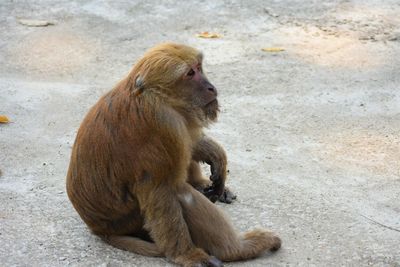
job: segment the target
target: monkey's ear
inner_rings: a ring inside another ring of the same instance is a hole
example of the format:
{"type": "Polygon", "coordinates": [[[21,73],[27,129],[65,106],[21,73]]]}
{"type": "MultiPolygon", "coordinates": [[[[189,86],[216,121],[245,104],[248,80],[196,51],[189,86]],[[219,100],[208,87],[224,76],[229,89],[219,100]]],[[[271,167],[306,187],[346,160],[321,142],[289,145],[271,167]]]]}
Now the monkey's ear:
{"type": "Polygon", "coordinates": [[[144,84],[143,79],[139,73],[136,77],[134,84],[134,86],[133,91],[135,96],[137,96],[141,94],[144,90],[144,84]]]}

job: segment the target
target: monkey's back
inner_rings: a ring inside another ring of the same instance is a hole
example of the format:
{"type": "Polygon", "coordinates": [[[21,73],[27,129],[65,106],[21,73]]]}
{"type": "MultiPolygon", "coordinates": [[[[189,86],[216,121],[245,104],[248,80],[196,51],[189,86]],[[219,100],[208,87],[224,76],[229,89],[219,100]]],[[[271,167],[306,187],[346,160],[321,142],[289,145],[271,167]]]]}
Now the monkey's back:
{"type": "Polygon", "coordinates": [[[122,138],[123,134],[116,123],[113,111],[113,93],[111,91],[100,99],[90,110],[83,121],[78,131],[76,139],[72,150],[71,159],[67,176],[67,193],[74,207],[85,222],[93,231],[98,233],[110,231],[112,226],[109,222],[116,221],[124,222],[123,218],[128,216],[131,217],[139,213],[139,207],[136,198],[131,192],[130,188],[136,177],[134,171],[135,169],[129,161],[136,161],[134,150],[130,153],[127,153],[128,148],[134,149],[134,144],[119,144],[118,140],[122,138]]]}
{"type": "MultiPolygon", "coordinates": [[[[188,152],[182,151],[183,147],[181,143],[186,138],[181,138],[177,133],[159,129],[162,127],[168,127],[168,116],[153,111],[154,105],[138,99],[134,99],[124,90],[117,86],[117,87],[102,97],[89,111],[79,128],[72,152],[70,164],[67,176],[67,193],[73,205],[87,225],[96,233],[106,233],[115,232],[119,234],[125,234],[117,231],[125,231],[133,229],[141,229],[143,221],[140,212],[140,207],[136,194],[137,183],[146,182],[156,183],[167,182],[168,177],[163,177],[165,173],[174,173],[173,168],[179,172],[183,171],[178,165],[188,152]]],[[[183,175],[176,172],[176,176],[183,175]]]]}

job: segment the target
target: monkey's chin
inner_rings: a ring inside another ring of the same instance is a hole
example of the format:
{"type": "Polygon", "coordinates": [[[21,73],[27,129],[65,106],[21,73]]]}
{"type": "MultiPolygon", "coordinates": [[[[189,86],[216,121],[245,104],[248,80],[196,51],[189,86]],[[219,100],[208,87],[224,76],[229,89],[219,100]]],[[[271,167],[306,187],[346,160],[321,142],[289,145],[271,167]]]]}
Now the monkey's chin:
{"type": "Polygon", "coordinates": [[[211,121],[215,121],[217,118],[219,110],[219,104],[217,98],[209,103],[204,107],[204,112],[207,119],[211,121]]]}

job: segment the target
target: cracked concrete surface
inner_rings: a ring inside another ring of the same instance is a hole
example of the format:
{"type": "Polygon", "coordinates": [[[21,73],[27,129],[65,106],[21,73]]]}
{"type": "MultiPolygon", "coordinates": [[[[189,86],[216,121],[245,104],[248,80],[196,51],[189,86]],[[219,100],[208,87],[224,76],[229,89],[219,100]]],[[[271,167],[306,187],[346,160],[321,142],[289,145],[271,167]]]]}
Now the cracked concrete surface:
{"type": "Polygon", "coordinates": [[[248,262],[230,263],[225,266],[400,266],[400,47],[400,4],[397,0],[311,1],[142,1],[16,1],[2,0],[0,7],[0,113],[9,117],[13,123],[0,125],[0,266],[174,266],[164,259],[144,257],[112,248],[90,233],[70,204],[65,193],[65,177],[72,145],[78,126],[91,105],[125,75],[147,48],[164,41],[182,42],[203,49],[207,74],[219,90],[222,109],[219,121],[207,131],[226,147],[229,158],[229,185],[238,195],[238,200],[232,205],[217,204],[226,211],[240,231],[261,225],[278,232],[284,241],[281,251],[248,262]],[[51,27],[28,27],[18,23],[18,19],[43,19],[55,22],[51,27]],[[219,39],[198,39],[195,34],[203,31],[211,31],[224,35],[219,39]],[[262,52],[263,47],[283,47],[285,51],[277,53],[262,52]]]}

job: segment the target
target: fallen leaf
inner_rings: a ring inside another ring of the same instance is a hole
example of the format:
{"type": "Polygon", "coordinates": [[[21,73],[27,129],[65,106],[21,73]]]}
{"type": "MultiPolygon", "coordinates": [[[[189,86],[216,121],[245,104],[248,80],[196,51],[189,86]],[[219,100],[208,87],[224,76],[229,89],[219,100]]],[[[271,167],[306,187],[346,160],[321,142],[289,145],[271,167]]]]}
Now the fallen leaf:
{"type": "Polygon", "coordinates": [[[55,23],[50,21],[44,20],[39,20],[23,19],[19,19],[18,22],[23,25],[31,27],[45,27],[50,25],[54,25],[55,23]]]}
{"type": "Polygon", "coordinates": [[[285,49],[280,47],[270,47],[266,48],[262,48],[261,50],[265,52],[280,52],[285,51],[285,49]]]}
{"type": "Polygon", "coordinates": [[[221,38],[222,36],[222,35],[215,33],[211,33],[207,31],[203,32],[202,32],[198,34],[196,34],[196,37],[203,38],[221,38]]]}
{"type": "Polygon", "coordinates": [[[0,123],[6,123],[10,122],[7,116],[3,115],[0,115],[0,123]]]}

